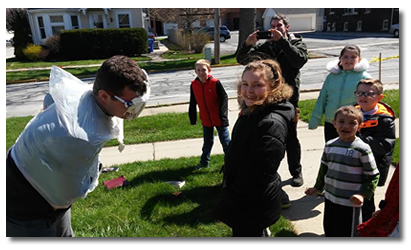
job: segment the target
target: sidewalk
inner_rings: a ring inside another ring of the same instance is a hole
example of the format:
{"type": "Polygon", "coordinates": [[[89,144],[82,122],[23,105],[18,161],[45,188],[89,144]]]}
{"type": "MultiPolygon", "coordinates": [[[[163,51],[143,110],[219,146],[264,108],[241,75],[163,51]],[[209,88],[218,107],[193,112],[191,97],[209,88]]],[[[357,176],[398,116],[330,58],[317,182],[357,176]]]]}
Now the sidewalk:
{"type": "MultiPolygon", "coordinates": [[[[322,223],[323,199],[317,196],[307,197],[303,194],[306,188],[314,185],[318,171],[324,143],[323,134],[323,127],[313,130],[308,130],[308,124],[300,121],[298,125],[298,134],[302,148],[302,161],[304,182],[303,186],[296,188],[291,186],[291,176],[288,171],[288,167],[285,157],[280,166],[279,171],[283,181],[283,187],[289,196],[292,204],[290,208],[283,210],[283,215],[293,223],[298,234],[305,237],[313,237],[324,236],[322,223]]],[[[103,148],[101,155],[101,161],[106,166],[121,164],[138,161],[158,160],[165,158],[175,158],[196,156],[200,156],[203,141],[203,138],[193,139],[132,145],[127,145],[121,154],[116,147],[103,148]]],[[[188,112],[188,104],[157,108],[148,108],[143,111],[141,116],[152,115],[167,112],[188,112]]],[[[229,117],[230,125],[229,129],[231,133],[239,112],[237,103],[235,99],[229,99],[229,117]]],[[[383,198],[388,184],[383,187],[378,187],[375,194],[375,200],[377,204],[383,198]]],[[[319,92],[305,92],[300,94],[300,100],[316,99],[319,92]]],[[[222,148],[217,137],[211,154],[223,154],[222,148]]],[[[399,137],[399,118],[396,122],[397,138],[399,137]]],[[[392,166],[387,180],[390,180],[394,169],[392,166]]]]}

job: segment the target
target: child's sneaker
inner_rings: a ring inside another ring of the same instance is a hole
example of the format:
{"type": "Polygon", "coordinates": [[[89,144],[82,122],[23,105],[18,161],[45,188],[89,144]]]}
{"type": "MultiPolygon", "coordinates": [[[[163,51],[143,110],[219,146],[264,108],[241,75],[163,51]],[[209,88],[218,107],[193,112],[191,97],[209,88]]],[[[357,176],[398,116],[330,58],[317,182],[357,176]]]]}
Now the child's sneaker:
{"type": "Polygon", "coordinates": [[[210,166],[208,165],[204,165],[200,163],[194,168],[197,170],[204,169],[202,168],[207,168],[210,166]]]}
{"type": "Polygon", "coordinates": [[[271,236],[271,232],[269,228],[270,227],[268,227],[264,229],[263,232],[263,237],[270,237],[271,236]]]}

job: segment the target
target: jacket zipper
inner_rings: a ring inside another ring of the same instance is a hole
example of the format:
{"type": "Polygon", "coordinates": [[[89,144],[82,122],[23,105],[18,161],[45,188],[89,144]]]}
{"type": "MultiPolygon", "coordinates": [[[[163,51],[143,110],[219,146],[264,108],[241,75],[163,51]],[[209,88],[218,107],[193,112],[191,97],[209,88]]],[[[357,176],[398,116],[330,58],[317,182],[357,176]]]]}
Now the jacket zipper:
{"type": "MultiPolygon", "coordinates": [[[[204,84],[200,82],[201,83],[203,90],[203,97],[204,103],[207,113],[207,115],[209,119],[211,127],[213,127],[213,124],[210,114],[206,100],[205,91],[205,82],[204,84]]],[[[207,78],[206,83],[208,80],[207,78]]]]}

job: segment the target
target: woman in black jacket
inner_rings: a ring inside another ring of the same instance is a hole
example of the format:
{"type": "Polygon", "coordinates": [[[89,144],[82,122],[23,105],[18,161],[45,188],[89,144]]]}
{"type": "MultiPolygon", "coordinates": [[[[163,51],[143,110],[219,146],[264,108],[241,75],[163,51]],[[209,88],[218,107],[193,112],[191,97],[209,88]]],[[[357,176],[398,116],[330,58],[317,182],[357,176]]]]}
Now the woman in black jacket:
{"type": "Polygon", "coordinates": [[[279,218],[281,213],[281,181],[277,171],[281,161],[285,154],[285,143],[287,135],[287,125],[295,117],[295,110],[293,105],[287,101],[293,94],[293,89],[284,82],[279,64],[272,60],[263,60],[249,63],[244,69],[241,82],[238,83],[237,87],[241,112],[233,129],[232,136],[225,158],[223,182],[221,197],[216,206],[217,218],[232,228],[234,236],[242,236],[255,237],[264,236],[265,229],[276,222],[279,218]]]}

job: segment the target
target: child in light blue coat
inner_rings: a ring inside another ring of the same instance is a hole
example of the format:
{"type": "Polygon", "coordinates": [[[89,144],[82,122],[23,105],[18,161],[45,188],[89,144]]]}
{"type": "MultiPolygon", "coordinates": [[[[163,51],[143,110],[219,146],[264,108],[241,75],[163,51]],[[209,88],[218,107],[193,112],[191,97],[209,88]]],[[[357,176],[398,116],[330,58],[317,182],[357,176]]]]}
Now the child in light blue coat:
{"type": "Polygon", "coordinates": [[[356,102],[356,98],[354,94],[358,82],[362,79],[367,79],[372,78],[370,74],[365,71],[369,68],[369,62],[365,59],[361,58],[360,49],[354,45],[343,47],[338,60],[334,60],[327,64],[327,71],[331,72],[327,76],[322,87],[309,123],[309,129],[316,129],[321,122],[323,115],[325,116],[324,135],[326,142],[339,136],[338,135],[332,123],[334,115],[338,108],[348,105],[354,105],[356,102]]]}

